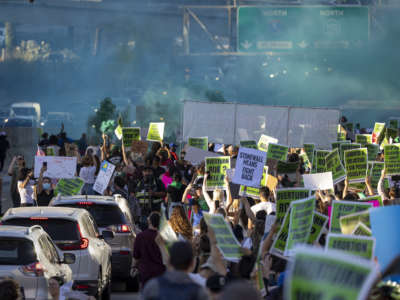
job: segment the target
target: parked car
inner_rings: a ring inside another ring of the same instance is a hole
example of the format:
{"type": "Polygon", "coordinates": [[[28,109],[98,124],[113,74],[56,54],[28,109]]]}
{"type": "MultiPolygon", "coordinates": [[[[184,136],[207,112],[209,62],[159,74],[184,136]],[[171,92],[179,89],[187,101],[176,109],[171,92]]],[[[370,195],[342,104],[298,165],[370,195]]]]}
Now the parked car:
{"type": "Polygon", "coordinates": [[[101,236],[98,231],[97,226],[91,215],[84,209],[60,207],[22,207],[20,208],[11,208],[3,215],[2,222],[5,225],[13,225],[29,227],[33,225],[40,225],[50,236],[60,250],[64,253],[71,253],[75,255],[76,259],[75,263],[71,265],[74,280],[73,289],[78,290],[97,297],[97,299],[110,299],[111,285],[111,248],[103,239],[113,239],[113,232],[104,230],[101,236]]]}
{"type": "Polygon", "coordinates": [[[126,199],[119,195],[111,196],[87,196],[80,195],[76,196],[59,196],[52,199],[48,206],[85,208],[93,217],[101,233],[105,230],[111,230],[114,234],[114,238],[107,241],[112,249],[112,274],[113,278],[126,281],[126,287],[128,291],[137,291],[139,287],[138,279],[134,272],[133,249],[136,236],[136,230],[132,216],[126,199]]]}
{"type": "Polygon", "coordinates": [[[52,299],[48,290],[48,282],[51,277],[58,277],[67,282],[72,280],[72,271],[68,265],[75,264],[75,255],[70,253],[64,253],[62,260],[55,245],[47,233],[39,226],[36,225],[31,227],[11,226],[0,226],[0,278],[5,277],[10,277],[16,280],[21,286],[25,299],[52,299]]]}

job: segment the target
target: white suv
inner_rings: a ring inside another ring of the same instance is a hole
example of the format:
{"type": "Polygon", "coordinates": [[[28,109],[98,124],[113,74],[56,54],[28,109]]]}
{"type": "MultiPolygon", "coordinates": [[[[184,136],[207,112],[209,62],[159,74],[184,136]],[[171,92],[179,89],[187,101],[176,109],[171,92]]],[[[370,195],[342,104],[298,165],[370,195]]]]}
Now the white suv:
{"type": "Polygon", "coordinates": [[[75,261],[75,255],[65,253],[62,261],[60,258],[58,252],[55,246],[47,233],[39,226],[26,227],[16,226],[0,226],[0,278],[10,277],[16,280],[21,286],[26,299],[52,299],[48,291],[48,280],[53,277],[57,277],[62,278],[64,282],[72,281],[72,273],[71,268],[66,264],[73,264],[75,261]]]}
{"type": "Polygon", "coordinates": [[[25,226],[40,225],[50,236],[60,250],[64,252],[73,253],[76,257],[75,263],[71,265],[74,280],[73,289],[78,290],[97,297],[97,299],[109,299],[111,290],[111,248],[103,239],[112,239],[114,235],[111,231],[103,231],[102,235],[99,234],[96,224],[91,215],[85,209],[57,207],[23,207],[19,208],[10,208],[4,215],[2,219],[2,225],[14,225],[25,226]]]}

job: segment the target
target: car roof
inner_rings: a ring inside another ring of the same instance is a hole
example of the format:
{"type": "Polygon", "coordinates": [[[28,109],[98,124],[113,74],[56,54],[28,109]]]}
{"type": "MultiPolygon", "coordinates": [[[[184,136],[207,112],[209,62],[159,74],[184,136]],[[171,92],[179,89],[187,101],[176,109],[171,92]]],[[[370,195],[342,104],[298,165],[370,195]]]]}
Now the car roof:
{"type": "Polygon", "coordinates": [[[0,237],[12,237],[27,238],[32,240],[32,237],[29,235],[36,230],[40,230],[40,234],[44,232],[42,228],[42,227],[35,225],[31,227],[2,225],[1,227],[0,225],[0,237]]]}
{"type": "Polygon", "coordinates": [[[13,107],[36,107],[40,106],[40,104],[36,102],[16,102],[18,103],[14,103],[10,106],[13,107]]]}
{"type": "Polygon", "coordinates": [[[53,198],[50,205],[55,204],[67,203],[88,202],[92,202],[97,204],[110,205],[118,205],[120,199],[125,199],[121,197],[104,196],[86,195],[76,195],[74,196],[58,196],[53,198]]]}
{"type": "Polygon", "coordinates": [[[20,218],[40,217],[57,218],[62,219],[77,220],[80,215],[87,213],[85,209],[62,207],[48,207],[44,206],[42,207],[28,207],[10,208],[3,216],[2,220],[5,220],[17,217],[20,218]]]}

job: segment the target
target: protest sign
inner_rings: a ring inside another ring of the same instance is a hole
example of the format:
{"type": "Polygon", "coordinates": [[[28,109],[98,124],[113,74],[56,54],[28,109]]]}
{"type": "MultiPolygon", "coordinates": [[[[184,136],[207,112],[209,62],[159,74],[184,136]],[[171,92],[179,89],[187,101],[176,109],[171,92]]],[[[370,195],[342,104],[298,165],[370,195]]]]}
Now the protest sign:
{"type": "Polygon", "coordinates": [[[379,144],[381,140],[383,137],[384,130],[385,126],[385,123],[378,123],[376,122],[374,126],[373,132],[372,135],[372,143],[379,144]]]}
{"type": "Polygon", "coordinates": [[[272,227],[276,220],[276,215],[268,214],[270,215],[266,215],[265,226],[263,238],[263,242],[268,235],[272,228],[272,227]]]}
{"type": "Polygon", "coordinates": [[[334,149],[338,148],[336,149],[340,150],[340,145],[344,143],[350,143],[350,141],[348,140],[344,141],[339,141],[331,143],[331,147],[333,151],[334,149]]]}
{"type": "Polygon", "coordinates": [[[259,194],[260,190],[259,188],[249,187],[242,185],[241,184],[239,191],[239,196],[244,197],[250,197],[254,199],[258,199],[260,198],[259,194]]]}
{"type": "MultiPolygon", "coordinates": [[[[261,187],[266,186],[271,190],[271,191],[276,189],[275,188],[277,184],[277,179],[273,176],[268,174],[268,166],[264,166],[263,170],[262,177],[260,184],[261,187]]],[[[261,189],[252,187],[241,185],[239,191],[239,196],[250,197],[254,199],[259,199],[260,197],[260,190],[261,189]]],[[[227,175],[228,173],[229,169],[228,171],[227,169],[227,175]]]]}
{"type": "Polygon", "coordinates": [[[364,224],[360,222],[359,222],[351,234],[353,235],[364,236],[372,236],[372,232],[370,228],[369,228],[364,224]]]}
{"type": "Polygon", "coordinates": [[[133,142],[132,140],[131,151],[134,153],[140,154],[144,157],[145,157],[147,153],[148,145],[147,141],[134,140],[133,142]]]}
{"type": "Polygon", "coordinates": [[[264,167],[266,162],[266,153],[262,151],[254,149],[246,148],[240,148],[237,158],[235,172],[232,182],[241,185],[246,185],[244,186],[259,188],[260,184],[263,174],[264,167]]]}
{"type": "Polygon", "coordinates": [[[265,135],[261,135],[260,139],[259,140],[257,145],[259,150],[267,152],[268,150],[268,145],[271,143],[275,144],[278,143],[278,139],[265,135]]]}
{"type": "MultiPolygon", "coordinates": [[[[224,180],[226,174],[226,170],[231,168],[230,165],[230,156],[222,156],[220,157],[207,157],[205,160],[205,165],[206,171],[210,174],[207,179],[207,184],[206,186],[207,190],[213,190],[218,188],[222,189],[226,188],[224,180]]],[[[237,172],[237,169],[235,169],[235,177],[237,172]]]]}
{"type": "Polygon", "coordinates": [[[369,196],[359,200],[359,201],[371,203],[373,204],[373,208],[374,207],[384,206],[382,196],[380,195],[372,195],[374,196],[369,196]]]}
{"type": "Polygon", "coordinates": [[[375,254],[378,260],[381,270],[385,270],[392,260],[400,254],[400,237],[399,233],[400,221],[399,215],[400,215],[400,205],[394,205],[392,206],[388,206],[376,208],[370,210],[370,218],[372,235],[376,238],[376,245],[375,254]]]}
{"type": "Polygon", "coordinates": [[[151,123],[149,124],[149,128],[147,136],[147,141],[161,142],[163,139],[165,123],[163,122],[160,122],[156,123],[151,123]]]}
{"type": "Polygon", "coordinates": [[[205,151],[208,151],[208,137],[203,137],[195,138],[189,137],[188,141],[188,145],[194,147],[201,149],[205,151]]]}
{"type": "Polygon", "coordinates": [[[354,213],[340,217],[339,220],[342,235],[343,234],[351,234],[359,223],[361,222],[365,225],[369,227],[370,227],[370,219],[369,212],[370,211],[367,210],[356,213],[354,213]]]}
{"type": "Polygon", "coordinates": [[[290,205],[290,217],[288,235],[284,255],[287,256],[291,256],[293,248],[297,245],[307,243],[310,235],[312,226],[316,199],[313,197],[308,197],[310,198],[299,200],[293,201],[290,205]]]}
{"type": "Polygon", "coordinates": [[[375,242],[375,238],[362,236],[358,236],[337,234],[329,233],[327,237],[327,240],[325,248],[327,250],[333,249],[343,251],[349,254],[355,255],[365,259],[373,260],[374,256],[375,242]]]}
{"type": "Polygon", "coordinates": [[[267,157],[268,159],[272,159],[280,161],[286,162],[288,153],[289,147],[287,146],[276,144],[270,143],[268,146],[267,157]]]}
{"type": "Polygon", "coordinates": [[[46,156],[55,156],[55,151],[53,147],[47,147],[46,150],[46,156]]]}
{"type": "Polygon", "coordinates": [[[326,190],[333,189],[333,187],[332,172],[324,172],[326,173],[307,174],[303,174],[304,187],[308,189],[313,191],[318,190],[326,190]]]}
{"type": "Polygon", "coordinates": [[[284,299],[289,300],[309,300],[313,299],[317,300],[362,300],[367,299],[370,289],[376,277],[376,266],[371,262],[339,251],[331,250],[326,251],[309,247],[298,248],[295,254],[293,262],[289,265],[286,273],[284,287],[284,299]]]}
{"type": "Polygon", "coordinates": [[[375,161],[379,152],[379,145],[373,144],[366,144],[365,146],[367,149],[368,157],[368,161],[375,161]]]}
{"type": "Polygon", "coordinates": [[[343,161],[344,163],[344,152],[348,150],[357,149],[361,148],[361,146],[360,144],[352,143],[343,143],[340,145],[340,149],[339,151],[342,163],[343,161]]]}
{"type": "Polygon", "coordinates": [[[212,152],[205,151],[196,147],[186,146],[185,149],[186,153],[185,158],[185,160],[191,163],[195,166],[205,161],[206,157],[213,157],[218,156],[223,157],[219,154],[212,152]]]}
{"type": "Polygon", "coordinates": [[[125,127],[123,128],[122,129],[122,137],[123,143],[126,148],[132,146],[132,142],[134,141],[138,141],[141,139],[140,132],[140,128],[138,127],[125,127]]]}
{"type": "Polygon", "coordinates": [[[371,144],[372,142],[372,135],[370,134],[356,134],[356,137],[355,142],[361,144],[362,147],[365,147],[366,144],[371,144]]]}
{"type": "MultiPolygon", "coordinates": [[[[381,176],[382,171],[384,168],[384,162],[375,162],[377,161],[373,162],[372,167],[370,167],[370,172],[371,182],[372,188],[376,190],[381,176]]],[[[388,183],[387,179],[383,179],[387,182],[388,183]]]]}
{"type": "Polygon", "coordinates": [[[386,175],[400,175],[400,144],[393,144],[389,145],[385,145],[384,148],[384,164],[386,171],[386,175]]]}
{"type": "MultiPolygon", "coordinates": [[[[277,172],[280,174],[285,174],[296,173],[296,172],[299,167],[300,162],[299,161],[295,162],[288,162],[278,161],[277,172]]],[[[268,157],[267,155],[267,159],[268,161],[268,157]]]]}
{"type": "Polygon", "coordinates": [[[342,164],[340,159],[339,150],[336,148],[328,154],[325,158],[326,167],[326,171],[331,172],[332,172],[332,176],[333,184],[336,184],[341,181],[345,179],[346,175],[346,172],[342,164]]]}
{"type": "Polygon", "coordinates": [[[284,258],[284,253],[286,245],[289,230],[290,216],[290,209],[289,207],[284,215],[283,219],[282,220],[282,225],[277,233],[270,250],[270,253],[282,258],[284,258]]]}
{"type": "Polygon", "coordinates": [[[67,196],[79,195],[84,184],[84,182],[81,178],[75,177],[77,178],[65,179],[64,178],[59,180],[54,191],[55,196],[56,195],[67,196]]]}
{"type": "Polygon", "coordinates": [[[372,204],[368,203],[357,202],[349,201],[338,201],[334,200],[332,203],[332,207],[330,221],[330,232],[335,233],[341,233],[340,218],[348,215],[362,211],[365,211],[372,207],[372,204]]]}
{"type": "Polygon", "coordinates": [[[309,169],[310,170],[312,168],[312,164],[308,157],[306,153],[304,153],[306,152],[302,153],[298,156],[302,159],[303,165],[303,166],[305,169],[309,169]]]}
{"type": "Polygon", "coordinates": [[[329,219],[328,217],[316,211],[314,211],[313,221],[309,237],[307,242],[308,244],[312,244],[319,241],[319,240],[324,229],[325,229],[329,219]]]}
{"type": "Polygon", "coordinates": [[[396,131],[399,127],[399,120],[397,119],[390,119],[389,122],[389,128],[394,129],[396,129],[396,131]]]}
{"type": "Polygon", "coordinates": [[[71,157],[49,156],[35,156],[34,167],[34,177],[37,178],[40,176],[40,172],[44,162],[48,163],[47,164],[47,171],[42,176],[56,179],[65,178],[69,179],[75,177],[77,162],[77,157],[71,157]]]}
{"type": "Polygon", "coordinates": [[[310,143],[306,144],[305,142],[304,146],[304,150],[307,155],[309,160],[310,160],[311,164],[313,164],[314,155],[315,145],[316,144],[310,143]]]}
{"type": "Polygon", "coordinates": [[[106,189],[114,172],[115,166],[107,161],[103,161],[101,164],[99,172],[93,187],[93,190],[97,192],[102,195],[106,189]]]}
{"type": "Polygon", "coordinates": [[[159,229],[160,235],[166,243],[168,245],[170,245],[179,240],[177,235],[169,223],[166,218],[166,211],[164,207],[165,206],[161,206],[161,216],[159,229]]]}
{"type": "Polygon", "coordinates": [[[346,132],[341,132],[341,131],[337,133],[337,141],[345,141],[346,139],[346,132]]]}
{"type": "Polygon", "coordinates": [[[348,180],[351,182],[361,182],[365,181],[365,178],[367,174],[368,166],[368,157],[366,148],[362,148],[358,149],[348,150],[344,152],[344,158],[347,175],[348,180]]]}
{"type": "Polygon", "coordinates": [[[286,213],[289,208],[292,201],[308,198],[310,196],[310,192],[308,189],[300,188],[287,188],[285,189],[278,189],[276,192],[276,200],[277,198],[276,205],[277,203],[276,212],[277,220],[278,224],[282,224],[283,223],[283,219],[286,213]]]}
{"type": "Polygon", "coordinates": [[[222,215],[216,214],[211,214],[203,212],[205,222],[206,220],[207,226],[211,227],[214,231],[217,243],[217,246],[226,260],[237,262],[241,258],[240,244],[237,240],[232,231],[231,226],[227,222],[222,215]]]}
{"type": "Polygon", "coordinates": [[[385,134],[385,138],[389,141],[393,142],[394,140],[398,135],[398,129],[386,128],[385,134]]]}
{"type": "Polygon", "coordinates": [[[326,171],[326,168],[325,157],[331,152],[327,150],[315,150],[314,157],[312,172],[313,173],[322,173],[326,171]]]}
{"type": "Polygon", "coordinates": [[[240,147],[255,149],[258,149],[257,142],[253,140],[247,140],[245,141],[240,141],[240,147]]]}

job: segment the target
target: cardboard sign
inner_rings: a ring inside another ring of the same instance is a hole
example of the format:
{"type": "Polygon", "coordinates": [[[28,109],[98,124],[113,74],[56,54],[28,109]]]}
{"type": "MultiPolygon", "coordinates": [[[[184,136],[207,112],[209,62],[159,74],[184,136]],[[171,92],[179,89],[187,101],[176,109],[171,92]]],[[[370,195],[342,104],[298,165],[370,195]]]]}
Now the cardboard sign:
{"type": "Polygon", "coordinates": [[[133,153],[137,153],[142,155],[144,157],[146,156],[148,148],[148,144],[147,141],[143,141],[136,140],[132,141],[131,150],[133,153]]]}
{"type": "Polygon", "coordinates": [[[194,147],[201,149],[205,151],[208,151],[208,137],[191,138],[191,136],[188,140],[188,145],[194,147]]]}
{"type": "Polygon", "coordinates": [[[290,207],[290,217],[288,234],[284,256],[291,256],[293,252],[292,251],[295,246],[301,244],[306,244],[309,238],[311,231],[313,220],[315,205],[316,200],[315,197],[309,197],[308,199],[298,200],[291,202],[290,207]]]}
{"type": "Polygon", "coordinates": [[[309,244],[313,244],[319,241],[320,238],[322,233],[325,229],[329,219],[328,216],[326,216],[316,211],[314,211],[313,223],[312,224],[311,230],[308,241],[306,242],[309,244]]]}
{"type": "Polygon", "coordinates": [[[314,156],[314,160],[313,164],[312,173],[321,173],[326,172],[326,166],[325,157],[331,152],[327,150],[315,150],[314,156]]]}
{"type": "Polygon", "coordinates": [[[55,196],[56,195],[67,196],[79,195],[84,184],[84,182],[81,178],[77,177],[76,178],[68,179],[64,179],[64,178],[59,180],[54,191],[55,196]]]}
{"type": "Polygon", "coordinates": [[[370,228],[367,227],[367,226],[360,222],[357,225],[351,234],[353,235],[362,236],[372,236],[372,232],[370,228]]]}
{"type": "Polygon", "coordinates": [[[138,127],[124,127],[126,128],[122,128],[122,137],[123,143],[125,147],[131,147],[133,141],[140,141],[141,137],[140,132],[140,128],[138,127]]]}
{"type": "Polygon", "coordinates": [[[196,147],[186,146],[185,149],[186,153],[185,158],[185,160],[190,162],[191,164],[195,166],[204,162],[207,157],[212,157],[219,156],[221,155],[213,152],[205,151],[196,147]]]}
{"type": "Polygon", "coordinates": [[[365,259],[371,260],[374,258],[375,242],[375,238],[369,237],[348,235],[336,234],[329,233],[327,239],[325,250],[337,250],[346,252],[349,254],[355,255],[365,259]]]}
{"type": "Polygon", "coordinates": [[[349,255],[339,251],[330,250],[326,251],[314,248],[304,247],[296,251],[293,263],[290,264],[286,273],[284,287],[284,299],[289,300],[302,300],[306,299],[331,300],[360,300],[367,299],[370,289],[375,279],[377,272],[376,267],[372,262],[349,255]]]}
{"type": "Polygon", "coordinates": [[[343,234],[352,234],[352,233],[358,225],[359,223],[363,223],[366,226],[370,228],[371,227],[370,222],[370,217],[369,212],[370,211],[367,210],[356,213],[354,213],[340,217],[339,220],[342,235],[343,234]]]}
{"type": "Polygon", "coordinates": [[[378,123],[376,122],[374,126],[373,132],[372,135],[372,143],[379,144],[381,139],[383,138],[384,129],[385,127],[385,123],[378,123]]]}
{"type": "Polygon", "coordinates": [[[156,123],[151,123],[149,124],[149,128],[147,136],[147,141],[161,142],[163,139],[165,123],[163,122],[160,122],[156,123]]]}
{"type": "Polygon", "coordinates": [[[247,140],[245,141],[240,141],[240,147],[255,149],[258,149],[257,142],[253,140],[247,140]]]}
{"type": "Polygon", "coordinates": [[[345,165],[347,173],[347,177],[350,182],[361,182],[365,181],[365,177],[367,176],[368,164],[368,157],[366,148],[362,148],[358,149],[349,150],[345,151],[344,156],[345,165]]]}
{"type": "Polygon", "coordinates": [[[336,148],[328,154],[325,158],[326,167],[326,171],[331,172],[332,172],[333,185],[334,184],[336,184],[346,178],[346,172],[341,162],[339,152],[337,148],[336,148]]]}
{"type": "Polygon", "coordinates": [[[261,136],[257,145],[259,150],[267,152],[268,150],[268,145],[271,143],[276,144],[278,143],[278,139],[265,135],[261,135],[261,136]]]}
{"type": "Polygon", "coordinates": [[[390,145],[385,145],[384,148],[384,163],[386,171],[386,175],[399,175],[400,173],[400,144],[392,144],[390,145]]]}
{"type": "Polygon", "coordinates": [[[266,153],[262,151],[248,148],[240,148],[238,154],[236,163],[235,174],[232,180],[234,183],[251,187],[259,188],[260,184],[263,174],[264,167],[266,162],[266,153]]]}
{"type": "Polygon", "coordinates": [[[107,161],[103,161],[101,164],[99,172],[93,187],[93,190],[102,195],[108,186],[109,183],[115,169],[115,165],[112,164],[107,161]]]}
{"type": "Polygon", "coordinates": [[[289,148],[288,146],[281,145],[270,143],[268,146],[267,157],[268,159],[272,159],[280,161],[286,162],[289,148]]]}
{"type": "Polygon", "coordinates": [[[332,202],[332,208],[330,222],[330,232],[335,233],[341,233],[340,218],[348,215],[362,211],[365,211],[372,207],[372,204],[368,203],[364,203],[348,201],[336,201],[336,200],[332,202]]]}
{"type": "Polygon", "coordinates": [[[303,174],[304,187],[310,190],[326,190],[333,189],[333,187],[332,172],[324,172],[326,173],[307,174],[303,174]]]}
{"type": "MultiPolygon", "coordinates": [[[[206,186],[207,190],[221,189],[225,189],[226,187],[224,179],[226,174],[226,170],[231,168],[230,163],[230,156],[223,156],[219,157],[206,157],[205,162],[206,172],[211,172],[207,180],[207,184],[206,186]]],[[[235,177],[238,172],[236,167],[235,172],[235,177]]]]}
{"type": "Polygon", "coordinates": [[[355,142],[361,144],[362,147],[365,147],[366,144],[371,144],[372,142],[372,134],[356,134],[356,137],[355,142]]]}
{"type": "Polygon", "coordinates": [[[231,227],[227,222],[222,215],[216,214],[210,214],[203,211],[204,219],[209,227],[210,226],[214,231],[217,242],[217,246],[226,260],[231,261],[238,262],[241,256],[240,245],[233,233],[231,227]]]}
{"type": "Polygon", "coordinates": [[[352,143],[343,143],[340,145],[340,149],[339,151],[342,163],[343,161],[344,163],[344,152],[348,150],[357,149],[361,148],[361,146],[360,144],[352,143]]]}
{"type": "Polygon", "coordinates": [[[310,190],[302,188],[288,188],[284,189],[278,189],[276,192],[276,204],[277,202],[276,208],[276,212],[277,220],[278,224],[282,224],[283,222],[284,217],[289,208],[292,201],[308,198],[310,197],[310,190]]]}
{"type": "Polygon", "coordinates": [[[307,143],[309,144],[304,144],[303,146],[304,150],[307,155],[308,159],[310,160],[311,164],[313,164],[314,156],[315,144],[311,143],[307,143]]]}
{"type": "Polygon", "coordinates": [[[43,165],[43,162],[47,162],[47,171],[42,176],[56,179],[65,178],[70,179],[75,177],[77,164],[77,158],[75,157],[46,156],[35,156],[34,167],[34,177],[37,178],[40,176],[40,171],[43,165]]]}

